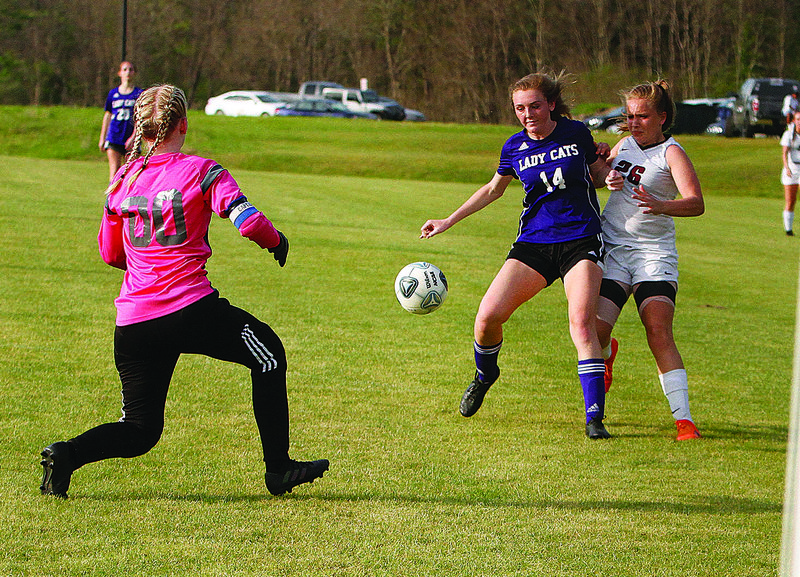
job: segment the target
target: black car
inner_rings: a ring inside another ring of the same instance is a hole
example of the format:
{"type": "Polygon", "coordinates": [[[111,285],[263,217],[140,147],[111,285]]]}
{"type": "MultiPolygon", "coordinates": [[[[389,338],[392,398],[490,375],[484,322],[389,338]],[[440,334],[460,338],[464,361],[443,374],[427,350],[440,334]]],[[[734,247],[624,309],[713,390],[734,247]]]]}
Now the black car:
{"type": "Polygon", "coordinates": [[[611,132],[618,133],[617,125],[623,118],[624,108],[620,106],[612,109],[600,114],[586,118],[582,122],[591,130],[605,130],[611,132]]]}
{"type": "Polygon", "coordinates": [[[275,111],[275,116],[307,116],[349,118],[378,119],[376,115],[369,113],[354,111],[348,109],[339,102],[322,99],[315,99],[313,100],[300,100],[293,102],[283,104],[275,111]]]}
{"type": "Polygon", "coordinates": [[[778,78],[750,78],[745,81],[736,97],[726,136],[740,135],[750,137],[757,133],[774,134],[779,135],[785,130],[786,120],[782,113],[782,106],[785,95],[800,91],[800,84],[797,80],[778,78]]]}

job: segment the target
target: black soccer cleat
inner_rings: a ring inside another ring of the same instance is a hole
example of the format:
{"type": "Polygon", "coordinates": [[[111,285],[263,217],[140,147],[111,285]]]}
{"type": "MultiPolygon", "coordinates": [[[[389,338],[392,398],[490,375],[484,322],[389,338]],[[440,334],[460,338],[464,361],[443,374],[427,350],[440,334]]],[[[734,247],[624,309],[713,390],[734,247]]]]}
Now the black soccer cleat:
{"type": "Polygon", "coordinates": [[[607,439],[611,438],[611,434],[606,429],[602,422],[602,418],[598,417],[593,417],[586,425],[586,436],[592,439],[607,439]]]}
{"type": "MultiPolygon", "coordinates": [[[[484,398],[490,387],[498,378],[487,384],[479,379],[479,373],[476,371],[474,379],[467,388],[464,393],[461,400],[459,409],[462,416],[466,417],[470,417],[478,411],[482,404],[484,398]]],[[[499,370],[498,375],[499,378],[499,370]]]]}
{"type": "Polygon", "coordinates": [[[287,492],[291,493],[293,488],[301,484],[307,483],[311,483],[316,479],[322,477],[325,471],[329,470],[329,461],[324,459],[309,462],[305,462],[290,460],[286,469],[282,472],[265,472],[265,480],[268,491],[273,495],[282,495],[287,492]]]}
{"type": "Polygon", "coordinates": [[[56,442],[43,449],[41,453],[42,458],[41,463],[43,470],[43,475],[40,489],[42,495],[51,495],[66,499],[73,471],[74,471],[70,455],[69,447],[66,442],[56,442]]]}

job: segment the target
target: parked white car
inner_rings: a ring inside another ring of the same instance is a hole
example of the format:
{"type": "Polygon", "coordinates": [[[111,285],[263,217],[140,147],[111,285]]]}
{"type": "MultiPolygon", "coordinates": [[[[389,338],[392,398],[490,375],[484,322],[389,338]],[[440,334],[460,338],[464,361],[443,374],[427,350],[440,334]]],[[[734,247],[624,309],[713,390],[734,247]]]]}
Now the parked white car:
{"type": "Polygon", "coordinates": [[[240,116],[273,116],[278,108],[286,103],[286,100],[281,100],[275,96],[265,91],[231,91],[209,99],[205,107],[205,113],[209,115],[240,116]]]}

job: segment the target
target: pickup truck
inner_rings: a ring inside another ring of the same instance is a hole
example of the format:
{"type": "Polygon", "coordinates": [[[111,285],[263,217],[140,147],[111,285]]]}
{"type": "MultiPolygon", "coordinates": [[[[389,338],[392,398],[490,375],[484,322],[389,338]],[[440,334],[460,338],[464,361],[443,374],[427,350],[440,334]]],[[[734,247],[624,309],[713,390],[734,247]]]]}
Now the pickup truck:
{"type": "Polygon", "coordinates": [[[779,135],[786,129],[786,120],[781,111],[784,97],[788,94],[798,91],[800,84],[797,80],[778,78],[748,78],[742,85],[736,97],[725,132],[726,136],[740,135],[750,137],[757,133],[774,134],[779,135]]]}
{"type": "Polygon", "coordinates": [[[389,102],[381,100],[377,93],[373,90],[363,90],[351,88],[326,87],[322,89],[322,95],[324,98],[340,102],[350,110],[375,114],[381,119],[390,120],[404,120],[406,115],[403,107],[393,101],[389,102]]]}
{"type": "Polygon", "coordinates": [[[344,88],[344,86],[335,82],[325,81],[306,81],[301,84],[298,92],[300,99],[306,99],[321,98],[323,97],[322,93],[325,88],[344,88]]]}

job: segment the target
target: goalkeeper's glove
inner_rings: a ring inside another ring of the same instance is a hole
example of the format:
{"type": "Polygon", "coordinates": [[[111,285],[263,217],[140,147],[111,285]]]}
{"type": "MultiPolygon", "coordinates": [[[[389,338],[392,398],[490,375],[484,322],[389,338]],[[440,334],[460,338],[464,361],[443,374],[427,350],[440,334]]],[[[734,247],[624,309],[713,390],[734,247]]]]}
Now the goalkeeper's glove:
{"type": "Polygon", "coordinates": [[[272,248],[269,248],[268,251],[273,254],[274,259],[279,263],[280,267],[284,267],[287,258],[289,247],[289,243],[287,238],[281,231],[277,231],[280,238],[280,241],[278,245],[272,248]]]}

